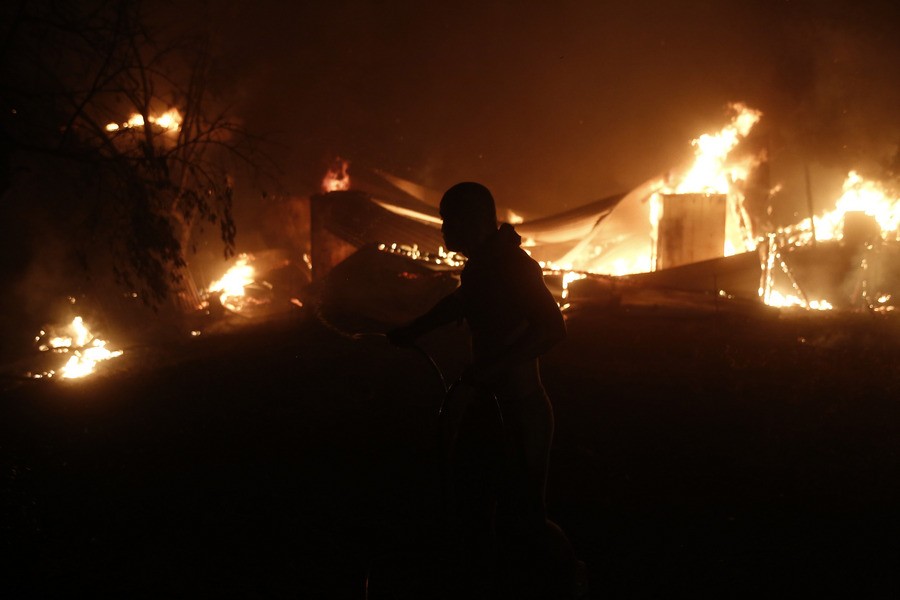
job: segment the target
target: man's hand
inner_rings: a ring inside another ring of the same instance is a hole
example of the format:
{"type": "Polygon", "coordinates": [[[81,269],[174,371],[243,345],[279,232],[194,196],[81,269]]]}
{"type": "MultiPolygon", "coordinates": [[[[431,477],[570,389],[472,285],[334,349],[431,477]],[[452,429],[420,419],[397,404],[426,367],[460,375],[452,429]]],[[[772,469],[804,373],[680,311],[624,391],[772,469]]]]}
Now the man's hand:
{"type": "Polygon", "coordinates": [[[475,387],[481,387],[491,384],[495,379],[497,375],[497,371],[494,367],[478,363],[473,363],[465,368],[460,378],[463,383],[475,387]]]}
{"type": "Polygon", "coordinates": [[[400,347],[409,347],[414,344],[417,336],[414,330],[409,326],[400,326],[387,332],[387,337],[391,344],[400,347]]]}

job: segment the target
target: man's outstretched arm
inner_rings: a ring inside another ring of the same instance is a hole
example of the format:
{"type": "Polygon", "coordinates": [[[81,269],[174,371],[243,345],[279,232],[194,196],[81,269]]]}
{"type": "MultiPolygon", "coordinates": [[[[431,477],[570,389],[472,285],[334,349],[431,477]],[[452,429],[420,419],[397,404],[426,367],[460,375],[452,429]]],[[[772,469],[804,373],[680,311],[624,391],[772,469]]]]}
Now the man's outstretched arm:
{"type": "Polygon", "coordinates": [[[408,324],[395,328],[387,333],[389,340],[396,345],[410,345],[419,337],[437,328],[463,318],[462,301],[458,289],[442,299],[431,309],[408,324]]]}

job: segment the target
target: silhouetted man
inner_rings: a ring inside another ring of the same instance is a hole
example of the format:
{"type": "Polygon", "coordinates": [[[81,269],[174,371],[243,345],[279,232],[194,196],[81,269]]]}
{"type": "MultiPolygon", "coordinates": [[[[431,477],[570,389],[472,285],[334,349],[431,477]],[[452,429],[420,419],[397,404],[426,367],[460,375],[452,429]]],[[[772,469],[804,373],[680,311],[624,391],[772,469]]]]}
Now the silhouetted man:
{"type": "Polygon", "coordinates": [[[461,379],[479,391],[466,408],[451,464],[455,505],[473,570],[483,570],[477,579],[494,570],[497,547],[508,580],[499,585],[517,597],[573,598],[576,562],[564,534],[546,518],[545,489],[554,422],[552,408],[540,378],[538,358],[566,336],[565,324],[555,300],[543,282],[542,268],[520,247],[521,238],[509,223],[498,226],[494,199],[485,185],[465,181],[450,188],[441,200],[442,231],[447,248],[467,257],[458,288],[413,322],[388,334],[393,342],[402,345],[435,328],[465,318],[471,333],[473,360],[461,379]],[[502,416],[502,426],[496,418],[497,405],[502,416]]]}

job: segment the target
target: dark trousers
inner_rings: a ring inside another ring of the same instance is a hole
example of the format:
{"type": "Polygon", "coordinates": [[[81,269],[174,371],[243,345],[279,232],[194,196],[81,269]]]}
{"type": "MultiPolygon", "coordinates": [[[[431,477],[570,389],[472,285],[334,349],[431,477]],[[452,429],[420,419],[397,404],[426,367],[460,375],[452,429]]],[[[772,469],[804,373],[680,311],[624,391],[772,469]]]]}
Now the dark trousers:
{"type": "Polygon", "coordinates": [[[503,398],[497,403],[492,396],[481,394],[470,400],[463,413],[449,455],[449,478],[451,485],[451,505],[459,527],[466,569],[474,585],[495,586],[500,597],[535,598],[566,597],[555,593],[574,560],[568,541],[559,529],[547,520],[545,501],[546,480],[554,426],[553,411],[546,393],[542,390],[525,398],[503,398]]]}

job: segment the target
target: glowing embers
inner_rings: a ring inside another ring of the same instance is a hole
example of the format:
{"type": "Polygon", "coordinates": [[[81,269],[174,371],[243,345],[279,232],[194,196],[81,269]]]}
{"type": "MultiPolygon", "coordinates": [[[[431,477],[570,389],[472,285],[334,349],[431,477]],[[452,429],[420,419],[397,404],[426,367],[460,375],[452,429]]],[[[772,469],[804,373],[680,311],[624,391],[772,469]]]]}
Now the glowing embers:
{"type": "Polygon", "coordinates": [[[833,306],[826,300],[806,300],[796,295],[790,294],[783,294],[776,290],[771,290],[769,294],[765,297],[765,303],[770,306],[781,308],[798,308],[821,311],[832,310],[833,306]]]}
{"type": "Polygon", "coordinates": [[[211,283],[208,289],[210,296],[209,305],[216,303],[233,312],[239,312],[251,304],[259,304],[263,302],[252,294],[248,294],[248,289],[252,288],[261,287],[268,291],[272,288],[271,284],[257,280],[256,269],[252,266],[253,256],[245,253],[238,256],[234,265],[229,268],[221,278],[211,283]]]}
{"type": "Polygon", "coordinates": [[[94,336],[86,325],[81,316],[76,316],[69,325],[41,332],[35,339],[40,351],[71,355],[66,363],[58,370],[50,370],[40,373],[33,373],[29,375],[37,379],[58,376],[65,378],[81,378],[94,373],[98,363],[120,356],[125,352],[121,350],[110,350],[106,348],[107,342],[94,336]]]}
{"type": "MultiPolygon", "coordinates": [[[[167,132],[178,132],[184,119],[176,108],[172,108],[159,116],[148,116],[147,120],[155,126],[167,132]]],[[[144,127],[145,123],[143,115],[135,113],[124,123],[120,124],[114,123],[110,123],[106,125],[106,131],[111,132],[144,127]]]]}
{"type": "Polygon", "coordinates": [[[569,289],[568,291],[569,284],[575,281],[581,280],[586,278],[588,274],[572,271],[567,271],[562,273],[561,286],[561,300],[564,301],[568,299],[569,295],[569,289]]]}
{"type": "Polygon", "coordinates": [[[391,244],[378,244],[378,250],[384,252],[404,256],[412,260],[424,262],[434,265],[453,269],[462,267],[465,263],[465,258],[453,252],[446,252],[443,247],[439,247],[437,255],[421,252],[416,244],[410,245],[393,243],[391,244]]]}
{"type": "Polygon", "coordinates": [[[891,301],[893,296],[890,294],[883,294],[877,298],[872,307],[873,312],[880,313],[886,313],[895,311],[895,307],[891,301]]]}

